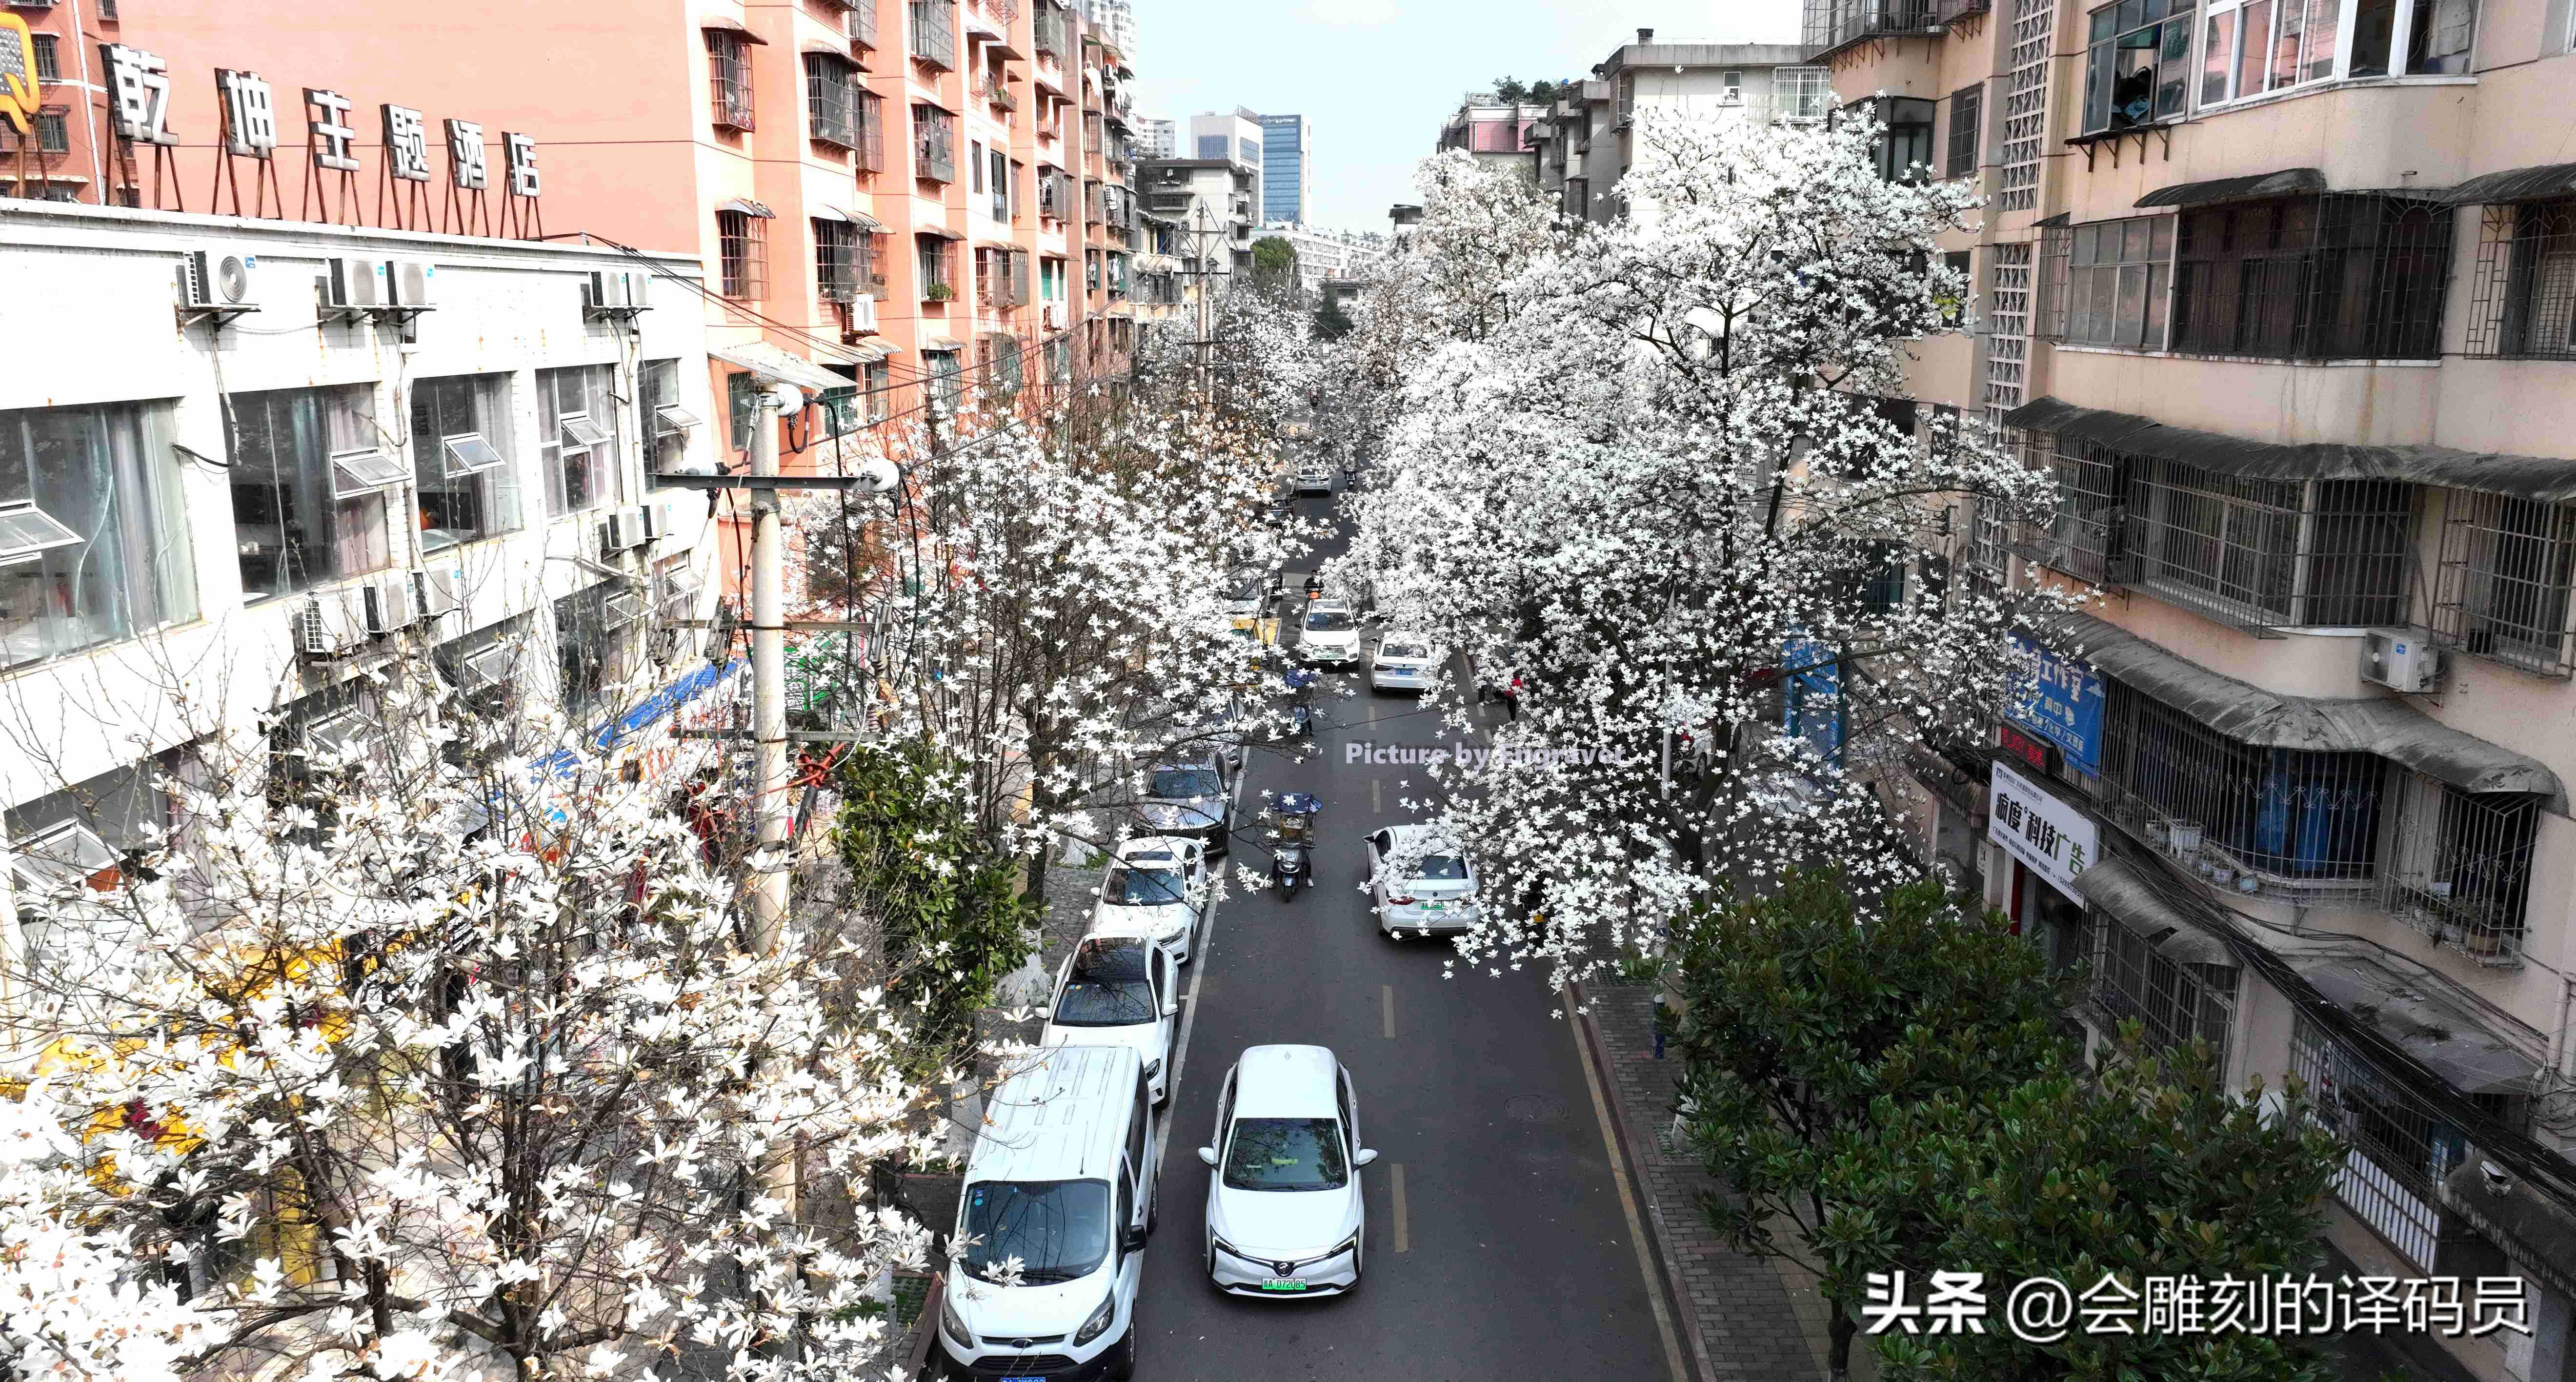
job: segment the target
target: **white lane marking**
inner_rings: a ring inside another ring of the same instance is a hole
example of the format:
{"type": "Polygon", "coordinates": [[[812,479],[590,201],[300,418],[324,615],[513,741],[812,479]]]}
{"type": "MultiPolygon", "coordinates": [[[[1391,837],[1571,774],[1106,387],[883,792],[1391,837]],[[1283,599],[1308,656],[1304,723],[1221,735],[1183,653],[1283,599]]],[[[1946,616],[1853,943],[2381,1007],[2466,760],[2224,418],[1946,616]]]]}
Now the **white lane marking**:
{"type": "Polygon", "coordinates": [[[1382,985],[1382,1002],[1384,1025],[1384,1034],[1387,1039],[1393,1039],[1395,1034],[1394,998],[1391,985],[1382,985]]]}
{"type": "Polygon", "coordinates": [[[1604,1138],[1607,1158],[1643,1280],[1646,1295],[1664,1345],[1670,1376],[1677,1382],[1685,1382],[1690,1375],[1685,1369],[1678,1336],[1669,1315],[1654,1264],[1649,1259],[1638,1208],[1613,1135],[1611,1119],[1601,1085],[1574,1015],[1569,1011],[1565,1022],[1574,1039],[1578,1064],[1583,1074],[1596,1114],[1598,1128],[1604,1138]]]}
{"type": "Polygon", "coordinates": [[[1372,778],[1370,788],[1371,801],[1373,814],[1380,814],[1383,810],[1380,794],[1380,779],[1372,778]]]}
{"type": "Polygon", "coordinates": [[[1393,1251],[1400,1254],[1409,1252],[1409,1241],[1403,1166],[1395,1163],[1391,1168],[1391,1186],[1393,1217],[1393,1251]]]}

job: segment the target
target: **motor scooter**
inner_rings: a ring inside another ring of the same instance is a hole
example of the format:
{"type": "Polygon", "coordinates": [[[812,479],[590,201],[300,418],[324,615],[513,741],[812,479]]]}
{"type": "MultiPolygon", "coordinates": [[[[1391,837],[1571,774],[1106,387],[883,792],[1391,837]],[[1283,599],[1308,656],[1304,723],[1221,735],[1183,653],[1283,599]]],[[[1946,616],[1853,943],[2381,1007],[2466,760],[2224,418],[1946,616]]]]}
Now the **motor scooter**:
{"type": "Polygon", "coordinates": [[[1292,900],[1299,889],[1311,882],[1311,854],[1314,818],[1322,806],[1318,799],[1303,793],[1264,793],[1277,815],[1271,875],[1273,884],[1283,901],[1292,900]]]}
{"type": "Polygon", "coordinates": [[[1294,669],[1285,674],[1283,680],[1294,698],[1290,709],[1292,734],[1297,737],[1312,740],[1314,724],[1313,689],[1321,680],[1321,674],[1310,670],[1294,669]]]}

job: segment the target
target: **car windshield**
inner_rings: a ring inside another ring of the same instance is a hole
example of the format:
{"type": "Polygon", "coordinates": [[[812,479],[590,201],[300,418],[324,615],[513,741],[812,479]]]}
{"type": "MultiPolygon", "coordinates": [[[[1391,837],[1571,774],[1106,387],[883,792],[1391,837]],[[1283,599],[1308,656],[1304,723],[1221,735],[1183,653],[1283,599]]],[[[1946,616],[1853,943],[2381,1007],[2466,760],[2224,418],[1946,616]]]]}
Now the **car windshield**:
{"type": "Polygon", "coordinates": [[[1112,1213],[1110,1185],[1097,1179],[1035,1182],[978,1182],[967,1187],[963,1219],[965,1266],[968,1273],[987,1282],[997,1280],[1001,1264],[1016,1256],[1023,1263],[1023,1282],[1034,1285],[1075,1280],[1100,1267],[1109,1250],[1112,1213]]]}
{"type": "Polygon", "coordinates": [[[1104,884],[1103,900],[1114,905],[1164,905],[1183,901],[1183,878],[1177,869],[1122,865],[1113,867],[1104,884]]]}
{"type": "Polygon", "coordinates": [[[1458,856],[1445,854],[1432,854],[1424,857],[1416,865],[1413,871],[1414,878],[1418,880],[1441,881],[1465,880],[1468,876],[1465,861],[1458,856]]]}
{"type": "Polygon", "coordinates": [[[1346,611],[1324,610],[1312,610],[1307,616],[1304,627],[1310,631],[1339,632],[1353,630],[1356,626],[1353,616],[1346,611]]]}
{"type": "Polygon", "coordinates": [[[1157,1015],[1146,969],[1145,946],[1130,940],[1116,943],[1095,941],[1080,947],[1065,982],[1054,1003],[1050,1020],[1058,1026],[1106,1027],[1135,1025],[1155,1020],[1157,1015]]]}
{"type": "Polygon", "coordinates": [[[1245,1118],[1237,1120],[1223,1169],[1223,1183],[1227,1188],[1262,1191],[1313,1191],[1343,1188],[1348,1179],[1347,1161],[1338,1121],[1330,1118],[1245,1118]]]}
{"type": "Polygon", "coordinates": [[[1156,798],[1200,798],[1220,795],[1218,776],[1213,768],[1203,765],[1159,768],[1152,773],[1147,795],[1156,798]]]}
{"type": "Polygon", "coordinates": [[[1427,656],[1427,648],[1421,644],[1405,642],[1388,642],[1381,645],[1379,654],[1381,658],[1394,659],[1420,659],[1427,656]]]}

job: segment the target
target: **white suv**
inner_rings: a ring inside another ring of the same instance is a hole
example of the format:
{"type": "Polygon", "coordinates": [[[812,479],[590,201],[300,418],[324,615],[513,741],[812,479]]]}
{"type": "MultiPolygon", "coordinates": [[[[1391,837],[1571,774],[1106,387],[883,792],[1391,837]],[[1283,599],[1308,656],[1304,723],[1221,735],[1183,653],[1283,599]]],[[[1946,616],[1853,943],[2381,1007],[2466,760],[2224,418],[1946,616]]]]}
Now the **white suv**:
{"type": "Polygon", "coordinates": [[[1193,955],[1195,935],[1212,891],[1200,842],[1161,836],[1144,836],[1125,841],[1105,875],[1090,925],[1090,934],[1149,933],[1177,964],[1186,964],[1193,955]]]}
{"type": "Polygon", "coordinates": [[[1177,976],[1167,951],[1148,933],[1095,933],[1083,938],[1061,967],[1052,1002],[1037,1013],[1044,1021],[1039,1046],[1124,1047],[1139,1056],[1154,1105],[1168,1100],[1168,1068],[1178,1007],[1177,976]]]}
{"type": "Polygon", "coordinates": [[[1319,599],[1309,602],[1303,617],[1300,640],[1296,650],[1300,660],[1313,664],[1348,665],[1358,661],[1361,635],[1359,619],[1347,602],[1319,599]]]}
{"type": "Polygon", "coordinates": [[[1359,1145],[1351,1078],[1328,1048],[1309,1045],[1265,1045],[1246,1049],[1222,1088],[1213,1144],[1197,1152],[1212,1169],[1206,1212],[1205,1263],[1212,1285],[1226,1293],[1268,1298],[1308,1298],[1347,1293],[1358,1285],[1363,1271],[1365,1212],[1358,1171],[1376,1160],[1377,1152],[1359,1145]]]}

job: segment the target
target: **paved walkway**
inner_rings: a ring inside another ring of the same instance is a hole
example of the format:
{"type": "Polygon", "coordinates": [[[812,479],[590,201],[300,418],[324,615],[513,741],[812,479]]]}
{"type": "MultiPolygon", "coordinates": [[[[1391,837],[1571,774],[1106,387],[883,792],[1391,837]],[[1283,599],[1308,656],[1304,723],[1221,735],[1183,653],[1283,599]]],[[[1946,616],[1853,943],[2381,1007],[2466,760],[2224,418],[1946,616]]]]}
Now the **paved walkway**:
{"type": "MultiPolygon", "coordinates": [[[[1809,1275],[1795,1267],[1730,1251],[1697,1205],[1700,1193],[1722,1191],[1691,1153],[1672,1144],[1675,1093],[1682,1067],[1677,1053],[1662,1061],[1654,1058],[1653,985],[1611,981],[1585,984],[1591,1015],[1608,1057],[1628,1152],[1642,1182],[1638,1188],[1668,1279],[1679,1283],[1689,1319],[1676,1322],[1699,1377],[1704,1380],[1822,1378],[1827,1350],[1827,1310],[1809,1275]]],[[[1876,1369],[1857,1345],[1853,1357],[1855,1382],[1875,1378],[1876,1369]]]]}

